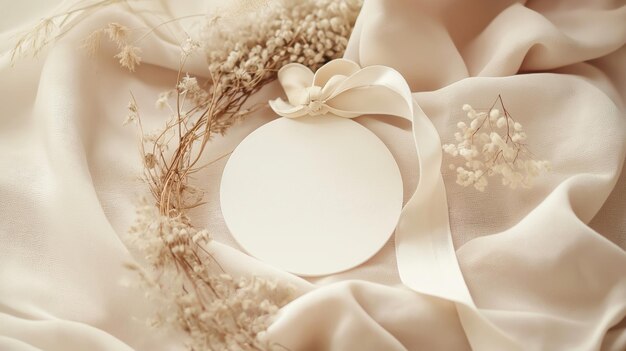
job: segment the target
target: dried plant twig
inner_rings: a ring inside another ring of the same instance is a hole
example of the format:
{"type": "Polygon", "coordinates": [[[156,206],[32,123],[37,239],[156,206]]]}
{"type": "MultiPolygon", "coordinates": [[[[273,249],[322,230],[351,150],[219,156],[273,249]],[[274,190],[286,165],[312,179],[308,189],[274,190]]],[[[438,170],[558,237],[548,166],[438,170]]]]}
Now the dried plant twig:
{"type": "Polygon", "coordinates": [[[469,126],[464,122],[458,122],[457,127],[461,130],[455,133],[455,138],[458,144],[446,144],[442,146],[445,153],[463,160],[461,165],[450,164],[450,169],[457,171],[457,184],[464,186],[473,186],[480,191],[484,191],[488,183],[487,177],[498,175],[502,178],[502,184],[513,189],[520,187],[528,188],[532,186],[534,178],[550,169],[549,161],[542,160],[534,160],[525,142],[527,137],[520,122],[515,121],[505,106],[502,98],[499,94],[491,107],[483,112],[479,112],[467,104],[462,107],[470,121],[469,126]],[[495,107],[499,104],[501,110],[495,107]]]}

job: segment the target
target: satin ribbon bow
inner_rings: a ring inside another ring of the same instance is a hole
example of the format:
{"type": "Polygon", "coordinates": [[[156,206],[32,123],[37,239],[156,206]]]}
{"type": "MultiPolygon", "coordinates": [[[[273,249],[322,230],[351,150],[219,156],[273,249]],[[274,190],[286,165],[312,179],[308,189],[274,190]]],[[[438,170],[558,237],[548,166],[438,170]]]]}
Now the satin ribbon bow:
{"type": "Polygon", "coordinates": [[[280,98],[269,102],[270,106],[278,115],[289,118],[296,118],[304,116],[323,115],[329,113],[340,117],[351,118],[366,114],[382,114],[398,116],[411,120],[413,113],[412,98],[410,88],[400,73],[389,67],[383,66],[370,66],[362,68],[354,62],[346,59],[336,59],[323,66],[314,74],[310,69],[303,65],[295,63],[286,65],[278,72],[278,78],[287,96],[288,102],[280,98]]]}

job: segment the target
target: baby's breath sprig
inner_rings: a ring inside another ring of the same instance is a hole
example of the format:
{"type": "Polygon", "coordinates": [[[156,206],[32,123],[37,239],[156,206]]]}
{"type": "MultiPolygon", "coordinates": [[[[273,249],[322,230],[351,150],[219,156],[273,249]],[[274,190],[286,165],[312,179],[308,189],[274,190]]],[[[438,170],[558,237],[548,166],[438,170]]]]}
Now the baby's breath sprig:
{"type": "Polygon", "coordinates": [[[487,111],[479,112],[466,103],[462,109],[467,113],[467,117],[470,121],[469,125],[462,121],[457,123],[457,128],[461,130],[454,134],[457,144],[443,144],[443,152],[462,160],[460,165],[450,164],[449,168],[457,172],[457,184],[464,186],[472,186],[480,191],[484,191],[488,183],[487,177],[501,176],[502,184],[514,189],[520,186],[526,188],[532,187],[534,178],[550,169],[549,161],[542,160],[534,160],[525,142],[527,137],[520,122],[515,121],[504,105],[501,95],[498,95],[497,99],[487,111]],[[498,102],[502,110],[495,108],[498,102]]]}
{"type": "Polygon", "coordinates": [[[146,265],[130,263],[126,266],[137,273],[146,295],[158,305],[158,311],[149,321],[150,325],[156,327],[164,326],[175,327],[189,335],[188,345],[190,350],[256,350],[285,349],[262,336],[276,312],[291,299],[291,289],[268,280],[256,277],[235,278],[225,273],[205,248],[211,239],[207,230],[199,230],[190,225],[190,220],[186,215],[162,216],[152,202],[144,199],[137,208],[136,222],[129,230],[129,244],[144,253],[146,265]]]}

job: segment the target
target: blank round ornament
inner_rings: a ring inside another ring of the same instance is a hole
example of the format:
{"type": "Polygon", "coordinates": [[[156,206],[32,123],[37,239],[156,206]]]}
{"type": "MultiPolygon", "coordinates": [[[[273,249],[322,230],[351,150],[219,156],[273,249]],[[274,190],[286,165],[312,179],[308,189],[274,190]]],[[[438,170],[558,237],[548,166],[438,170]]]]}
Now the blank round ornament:
{"type": "Polygon", "coordinates": [[[317,276],[330,274],[353,268],[366,261],[379,251],[393,233],[402,209],[403,192],[401,175],[393,156],[381,140],[370,131],[351,119],[327,114],[297,118],[279,118],[257,129],[242,141],[229,158],[222,177],[220,195],[222,213],[231,234],[245,251],[259,259],[284,270],[303,276],[317,276]]]}

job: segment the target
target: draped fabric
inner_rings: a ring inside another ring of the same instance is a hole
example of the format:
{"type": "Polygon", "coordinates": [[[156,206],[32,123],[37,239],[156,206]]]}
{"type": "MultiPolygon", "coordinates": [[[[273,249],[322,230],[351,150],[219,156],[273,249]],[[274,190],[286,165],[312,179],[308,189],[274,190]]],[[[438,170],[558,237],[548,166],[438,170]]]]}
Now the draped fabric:
{"type": "MultiPolygon", "coordinates": [[[[259,275],[295,286],[299,297],[281,310],[268,335],[292,350],[625,350],[626,344],[626,177],[622,171],[626,150],[626,4],[622,1],[460,1],[366,0],[344,56],[362,66],[383,65],[399,71],[409,84],[414,103],[432,125],[442,143],[453,142],[457,122],[463,118],[462,104],[488,108],[500,94],[509,112],[524,125],[533,155],[551,162],[553,171],[537,178],[534,188],[512,190],[492,181],[484,193],[457,185],[455,171],[447,169],[451,159],[444,155],[440,166],[446,201],[431,201],[416,211],[405,211],[397,234],[375,257],[357,268],[339,274],[306,280],[277,270],[242,253],[226,229],[219,209],[219,182],[225,159],[210,164],[196,180],[207,192],[208,204],[193,211],[194,224],[207,227],[216,239],[210,248],[223,267],[233,275],[259,275]],[[403,220],[413,228],[433,219],[427,213],[448,214],[451,240],[422,246],[426,237],[402,229],[403,220]],[[438,263],[427,258],[438,247],[449,247],[458,271],[434,270],[438,263]],[[399,245],[405,238],[417,244],[413,249],[399,245]],[[428,262],[429,266],[407,264],[407,260],[428,262]]],[[[12,32],[2,34],[4,54],[0,57],[0,248],[0,350],[182,350],[179,336],[156,331],[143,323],[153,307],[132,284],[135,276],[122,266],[133,258],[120,238],[132,223],[137,198],[147,192],[139,178],[141,168],[135,129],[122,126],[130,91],[136,97],[146,129],[158,128],[168,117],[153,107],[158,93],[171,88],[176,81],[179,54],[177,46],[186,24],[165,34],[147,37],[142,43],[144,62],[133,75],[118,67],[113,46],[105,43],[94,59],[77,48],[91,31],[113,21],[137,28],[159,20],[121,6],[88,17],[38,60],[23,60],[11,67],[5,45],[12,32]]],[[[420,168],[427,156],[417,156],[414,133],[422,132],[401,119],[377,114],[354,118],[378,135],[389,148],[401,168],[406,205],[432,168],[420,168]]],[[[232,150],[248,133],[277,116],[269,109],[263,109],[212,142],[205,157],[208,162],[232,150]]],[[[214,3],[178,3],[169,7],[177,16],[208,11],[214,3]]],[[[256,102],[282,97],[281,85],[273,82],[253,97],[256,102]]],[[[189,64],[190,73],[207,76],[201,57],[189,64]]]]}

